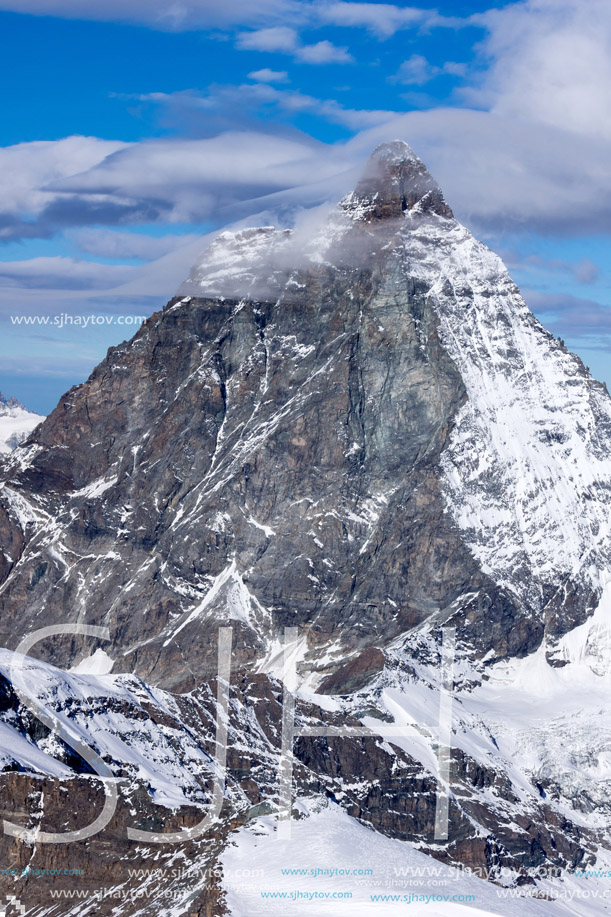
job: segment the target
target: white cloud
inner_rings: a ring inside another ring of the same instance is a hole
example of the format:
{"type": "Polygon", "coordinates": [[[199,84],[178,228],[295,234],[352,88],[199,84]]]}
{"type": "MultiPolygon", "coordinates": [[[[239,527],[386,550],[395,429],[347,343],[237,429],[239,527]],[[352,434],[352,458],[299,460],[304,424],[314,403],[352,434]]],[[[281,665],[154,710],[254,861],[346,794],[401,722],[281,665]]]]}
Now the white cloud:
{"type": "Polygon", "coordinates": [[[326,39],[310,45],[301,44],[299,36],[295,29],[285,26],[277,26],[238,34],[235,46],[243,50],[255,50],[269,53],[273,52],[290,54],[298,60],[309,64],[342,63],[350,63],[353,59],[346,48],[337,47],[326,39]]]}
{"type": "Polygon", "coordinates": [[[246,50],[255,50],[265,52],[272,52],[289,53],[294,51],[298,44],[298,36],[296,31],[292,28],[284,26],[278,26],[241,33],[237,38],[236,44],[238,48],[246,50]]]}
{"type": "Polygon", "coordinates": [[[327,40],[322,40],[314,44],[302,46],[296,50],[296,55],[297,59],[307,63],[315,64],[334,63],[349,63],[353,61],[353,57],[349,53],[346,48],[336,46],[327,40]]]}
{"type": "Polygon", "coordinates": [[[109,156],[94,168],[54,183],[52,189],[66,195],[93,196],[102,201],[146,202],[164,218],[176,222],[198,221],[208,217],[221,202],[225,204],[291,185],[303,173],[304,161],[311,161],[316,144],[258,132],[234,131],[203,139],[163,139],[134,144],[109,156]]]}
{"type": "Polygon", "coordinates": [[[281,21],[301,21],[304,13],[303,4],[297,0],[177,0],[169,3],[165,0],[0,0],[0,10],[99,21],[112,21],[140,23],[159,30],[174,31],[242,25],[261,25],[268,22],[281,21]]]}
{"type": "MultiPolygon", "coordinates": [[[[254,131],[229,131],[207,139],[175,138],[123,144],[78,137],[58,141],[38,142],[0,149],[0,238],[8,239],[50,236],[63,229],[99,225],[112,226],[166,221],[198,223],[211,217],[217,218],[224,209],[261,196],[300,184],[314,162],[324,175],[328,168],[321,162],[324,146],[304,136],[298,139],[254,131]]],[[[254,100],[279,91],[263,83],[235,88],[232,99],[243,103],[249,91],[254,100]]],[[[217,103],[206,99],[191,99],[204,113],[217,103]]],[[[298,93],[291,104],[300,105],[298,93]]],[[[307,96],[301,104],[313,105],[307,96]]],[[[222,105],[227,97],[222,95],[218,101],[222,105]]]]}
{"type": "Polygon", "coordinates": [[[395,34],[399,29],[416,27],[431,19],[434,15],[432,11],[409,7],[399,7],[395,5],[383,3],[351,2],[333,2],[320,5],[317,9],[317,14],[321,21],[337,26],[352,27],[364,27],[375,33],[378,37],[387,38],[395,34]]]}
{"type": "Polygon", "coordinates": [[[569,235],[611,231],[611,145],[602,138],[596,140],[542,124],[519,122],[483,111],[447,108],[396,115],[379,125],[360,132],[346,147],[353,155],[362,157],[379,142],[397,137],[407,140],[427,164],[440,183],[458,217],[481,233],[523,229],[569,235]]]}
{"type": "Polygon", "coordinates": [[[423,55],[415,54],[401,64],[396,79],[401,82],[419,85],[423,84],[433,77],[432,67],[423,55]]]}
{"type": "Polygon", "coordinates": [[[465,96],[467,100],[489,108],[501,117],[537,122],[577,132],[584,135],[611,138],[611,4],[606,0],[528,0],[472,18],[490,31],[482,47],[492,67],[484,74],[482,84],[465,96]]]}
{"type": "Polygon", "coordinates": [[[323,2],[304,0],[174,0],[170,2],[166,0],[0,0],[0,10],[99,21],[114,21],[143,24],[157,30],[178,31],[203,28],[252,27],[279,27],[286,22],[313,26],[328,25],[365,28],[383,40],[404,28],[463,25],[465,20],[441,16],[434,10],[399,6],[387,3],[367,2],[323,2]]]}
{"type": "Polygon", "coordinates": [[[218,86],[206,96],[192,91],[169,94],[154,93],[138,98],[154,102],[164,107],[170,123],[181,121],[183,125],[189,117],[189,112],[201,122],[205,111],[207,127],[215,111],[222,113],[223,117],[241,118],[246,104],[251,115],[262,110],[268,115],[271,108],[276,108],[275,114],[292,114],[305,111],[355,130],[386,122],[395,116],[396,112],[385,110],[348,109],[334,99],[325,100],[291,89],[280,89],[272,85],[258,83],[252,84],[218,86]],[[176,114],[171,114],[175,108],[176,114]]]}
{"type": "MultiPolygon", "coordinates": [[[[372,149],[380,142],[398,137],[407,140],[425,161],[442,186],[457,215],[480,233],[522,228],[570,235],[611,231],[611,147],[602,137],[597,141],[542,124],[524,123],[484,111],[450,108],[405,112],[345,109],[337,102],[267,85],[227,87],[215,98],[203,99],[205,105],[231,106],[237,99],[252,109],[271,105],[290,113],[306,111],[357,132],[348,143],[304,145],[293,156],[291,144],[296,141],[277,137],[259,137],[249,155],[250,135],[223,134],[213,140],[191,141],[199,172],[191,177],[186,164],[189,148],[172,150],[161,145],[152,160],[142,147],[110,157],[118,166],[124,158],[130,163],[120,187],[127,193],[132,174],[137,187],[142,173],[151,177],[146,199],[166,194],[176,200],[179,215],[181,196],[169,176],[155,164],[157,156],[171,164],[173,155],[192,187],[185,200],[191,209],[204,191],[212,195],[209,212],[218,214],[224,205],[227,218],[255,207],[281,207],[290,202],[320,203],[323,199],[336,199],[346,190],[345,177],[352,183],[372,149]],[[275,160],[266,168],[266,156],[280,156],[281,161],[275,160]],[[224,171],[216,172],[213,166],[217,160],[224,171]]],[[[118,185],[114,167],[109,161],[90,171],[86,184],[74,186],[74,190],[111,190],[118,185]]]]}
{"type": "Polygon", "coordinates": [[[436,77],[442,75],[464,76],[467,68],[465,64],[450,61],[446,62],[441,66],[433,65],[423,56],[418,54],[414,54],[402,63],[396,76],[392,78],[394,81],[411,85],[422,85],[436,77]]]}
{"type": "MultiPolygon", "coordinates": [[[[193,112],[194,138],[174,137],[131,144],[81,137],[0,148],[0,238],[47,235],[72,227],[118,225],[142,222],[232,220],[266,209],[264,221],[289,221],[297,208],[337,199],[352,186],[368,154],[379,141],[402,137],[416,149],[439,181],[458,217],[475,229],[499,237],[507,230],[530,230],[570,235],[611,231],[611,7],[607,0],[525,0],[472,18],[488,32],[480,50],[489,66],[461,100],[477,108],[448,108],[417,112],[346,109],[336,101],[270,85],[285,79],[287,73],[266,68],[250,73],[255,85],[218,87],[206,96],[193,93],[148,96],[169,110],[176,105],[193,112]],[[297,134],[273,133],[235,128],[272,107],[275,115],[305,111],[356,132],[349,142],[326,145],[297,134]],[[216,116],[226,118],[215,136],[197,140],[199,123],[212,133],[216,116]]],[[[326,41],[303,45],[299,29],[324,24],[365,28],[381,39],[403,29],[449,24],[428,11],[382,3],[295,3],[290,0],[229,0],[223,3],[192,0],[170,4],[149,0],[0,0],[0,9],[144,23],[158,29],[243,26],[238,41],[243,48],[284,53],[311,64],[350,59],[347,51],[326,41]]],[[[0,310],[39,309],[42,299],[51,313],[64,307],[100,309],[102,301],[122,305],[148,295],[158,305],[171,295],[205,242],[190,236],[176,242],[105,229],[72,229],[72,240],[85,252],[97,257],[153,259],[142,265],[107,265],[71,258],[39,258],[0,266],[0,310]]],[[[592,301],[548,296],[530,293],[532,304],[547,322],[595,337],[611,328],[609,309],[592,301]]],[[[448,62],[438,67],[416,53],[403,64],[396,79],[420,86],[441,72],[462,75],[462,65],[448,62]]],[[[587,260],[571,265],[531,260],[532,270],[556,270],[586,284],[597,280],[597,266],[587,260]]]]}
{"type": "Polygon", "coordinates": [[[587,346],[601,347],[606,350],[611,350],[611,308],[594,300],[574,297],[570,295],[555,293],[545,293],[533,290],[524,290],[524,298],[551,331],[576,339],[589,339],[587,346]]]}
{"type": "Polygon", "coordinates": [[[93,167],[103,161],[108,155],[125,148],[127,144],[88,137],[73,136],[56,141],[41,141],[26,143],[0,148],[0,239],[12,236],[15,225],[21,225],[24,233],[28,235],[28,222],[56,200],[57,195],[49,189],[49,185],[58,180],[93,167]]]}
{"type": "Polygon", "coordinates": [[[514,119],[489,112],[449,108],[407,113],[343,108],[339,103],[262,83],[220,88],[206,97],[195,94],[155,95],[156,101],[167,108],[192,106],[193,116],[208,125],[218,110],[238,121],[243,110],[285,113],[307,112],[356,131],[354,140],[329,146],[302,135],[231,129],[204,139],[174,137],[120,145],[85,137],[0,149],[0,231],[5,238],[47,236],[61,229],[98,225],[109,227],[141,223],[199,223],[205,219],[231,220],[279,202],[317,202],[338,196],[342,186],[337,177],[351,173],[352,178],[376,143],[398,136],[410,142],[438,178],[458,216],[481,232],[528,226],[535,230],[569,234],[611,231],[611,145],[603,138],[586,137],[559,128],[514,119]]]}
{"type": "Polygon", "coordinates": [[[180,283],[186,278],[191,267],[211,240],[211,236],[181,237],[181,244],[173,250],[147,263],[136,265],[112,265],[64,257],[30,259],[19,262],[0,262],[0,320],[12,314],[56,314],[63,312],[83,314],[100,313],[150,314],[165,303],[175,292],[180,283]]]}
{"type": "Polygon", "coordinates": [[[262,68],[262,69],[248,73],[248,78],[260,82],[268,83],[279,82],[286,82],[288,78],[288,73],[285,71],[275,71],[268,68],[262,68]]]}
{"type": "MultiPolygon", "coordinates": [[[[330,145],[254,132],[228,132],[203,140],[169,139],[121,146],[100,161],[101,147],[92,146],[89,157],[75,156],[76,174],[67,177],[65,161],[59,179],[44,193],[68,198],[73,207],[92,200],[104,207],[106,199],[130,201],[136,209],[155,208],[161,219],[244,218],[247,223],[289,222],[298,209],[338,199],[353,186],[369,153],[378,142],[399,137],[407,140],[423,158],[443,188],[458,217],[477,229],[496,233],[519,228],[568,233],[611,231],[611,160],[609,144],[602,139],[585,138],[545,125],[521,124],[487,112],[455,109],[407,113],[347,111],[331,102],[258,84],[249,88],[255,93],[271,94],[277,103],[313,111],[331,119],[354,119],[355,137],[346,143],[330,145]]],[[[207,241],[193,236],[158,240],[129,233],[90,228],[73,232],[70,238],[94,256],[153,258],[144,265],[108,265],[71,258],[39,258],[0,265],[0,314],[41,310],[41,301],[49,314],[61,311],[147,313],[170,297],[207,241]]],[[[562,334],[581,319],[593,332],[607,326],[609,313],[599,306],[567,299],[554,303],[559,315],[551,312],[552,301],[532,300],[548,325],[554,322],[562,334]]],[[[54,174],[51,165],[72,147],[60,140],[53,144],[22,145],[33,186],[20,189],[24,200],[37,200],[37,177],[54,174]]],[[[585,260],[566,267],[573,277],[587,283],[596,279],[596,266],[585,260]]],[[[245,87],[233,87],[236,97],[245,99],[245,87]]],[[[552,263],[538,265],[544,269],[563,269],[552,263]]],[[[40,219],[45,220],[48,208],[43,208],[40,219]]]]}
{"type": "MultiPolygon", "coordinates": [[[[353,141],[329,147],[298,135],[267,134],[260,130],[223,130],[209,139],[174,138],[129,144],[79,137],[0,149],[0,238],[50,234],[67,227],[163,221],[183,222],[234,218],[260,208],[319,202],[326,196],[337,197],[376,142],[398,136],[410,141],[439,180],[458,216],[481,232],[528,227],[538,231],[571,234],[611,231],[611,6],[594,0],[584,9],[572,0],[528,0],[475,18],[490,31],[482,49],[493,65],[480,84],[471,90],[470,98],[491,111],[453,108],[408,113],[347,109],[337,102],[269,85],[280,73],[265,69],[251,73],[255,85],[219,87],[207,96],[186,93],[153,97],[161,105],[189,107],[208,130],[216,112],[238,125],[245,111],[307,112],[358,132],[353,141]]],[[[388,4],[332,4],[324,5],[325,15],[362,24],[377,11],[389,28],[397,21],[396,8],[388,4]]],[[[244,33],[239,41],[303,53],[297,30],[285,25],[244,33]]],[[[401,67],[401,77],[417,83],[454,64],[435,69],[423,56],[414,55],[401,67]]],[[[82,244],[115,252],[117,239],[89,236],[82,244]]],[[[149,257],[157,242],[132,242],[134,257],[149,257]]],[[[584,264],[575,278],[585,282],[595,276],[595,269],[584,264]]],[[[318,48],[321,59],[329,50],[323,41],[305,48],[318,48]]]]}
{"type": "Polygon", "coordinates": [[[52,257],[38,257],[20,261],[0,262],[0,287],[24,287],[30,289],[57,289],[76,290],[96,288],[101,289],[111,288],[127,281],[133,268],[129,266],[100,264],[96,262],[84,261],[58,256],[52,257]]]}
{"type": "Polygon", "coordinates": [[[113,259],[120,261],[131,259],[137,259],[145,261],[151,261],[185,246],[200,239],[199,235],[192,234],[153,236],[135,232],[125,232],[114,230],[95,228],[86,228],[69,233],[69,240],[74,243],[80,251],[97,257],[113,259]]]}

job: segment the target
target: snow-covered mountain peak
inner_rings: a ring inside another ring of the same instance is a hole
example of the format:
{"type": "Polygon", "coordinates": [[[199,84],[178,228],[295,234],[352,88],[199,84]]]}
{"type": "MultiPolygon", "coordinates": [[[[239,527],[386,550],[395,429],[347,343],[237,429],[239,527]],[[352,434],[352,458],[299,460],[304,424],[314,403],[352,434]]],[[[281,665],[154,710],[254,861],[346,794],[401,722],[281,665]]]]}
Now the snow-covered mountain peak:
{"type": "Polygon", "coordinates": [[[229,298],[247,295],[261,296],[276,279],[277,272],[285,266],[286,252],[291,235],[291,230],[278,230],[273,226],[243,228],[235,232],[223,231],[212,243],[192,269],[188,278],[179,289],[179,296],[191,295],[215,297],[220,296],[229,298]]]}
{"type": "Polygon", "coordinates": [[[378,146],[374,151],[355,190],[344,199],[340,206],[349,211],[356,209],[361,212],[361,218],[367,221],[396,218],[415,209],[422,213],[431,212],[451,220],[453,215],[438,185],[424,164],[408,145],[400,140],[378,146]]]}
{"type": "Polygon", "coordinates": [[[0,453],[8,453],[17,447],[32,431],[37,425],[43,421],[44,417],[29,411],[14,397],[6,398],[0,391],[0,453]]]}
{"type": "Polygon", "coordinates": [[[407,142],[396,138],[395,140],[379,144],[371,154],[370,161],[376,160],[383,161],[390,163],[398,163],[411,161],[417,163],[422,162],[413,149],[407,142]]]}
{"type": "Polygon", "coordinates": [[[6,398],[2,392],[0,392],[0,410],[4,410],[6,408],[20,408],[23,410],[25,410],[24,406],[13,396],[6,398]]]}
{"type": "Polygon", "coordinates": [[[461,225],[428,221],[424,227],[407,219],[401,232],[404,248],[397,260],[425,289],[438,317],[441,342],[458,368],[468,396],[456,417],[449,443],[441,458],[449,509],[487,573],[516,593],[527,606],[539,608],[551,633],[570,630],[574,590],[592,591],[588,600],[580,598],[593,611],[611,567],[611,531],[608,520],[611,501],[611,464],[608,445],[611,432],[611,401],[603,385],[590,378],[581,361],[540,325],[523,300],[500,259],[461,225]]]}
{"type": "Polygon", "coordinates": [[[458,371],[466,392],[466,401],[453,419],[451,435],[440,458],[447,508],[486,574],[518,597],[553,633],[562,634],[596,606],[603,584],[602,573],[611,568],[611,531],[608,520],[611,497],[611,466],[607,445],[611,430],[611,402],[603,387],[589,377],[581,362],[541,327],[526,305],[499,258],[454,219],[440,189],[420,159],[406,143],[395,141],[376,147],[356,188],[307,235],[265,227],[221,234],[195,268],[181,292],[197,296],[259,297],[279,304],[302,294],[316,270],[371,270],[383,277],[384,302],[410,278],[435,313],[440,341],[458,371]],[[571,591],[587,593],[577,601],[571,591]],[[582,607],[578,615],[568,609],[575,605],[582,607]]]}
{"type": "Polygon", "coordinates": [[[454,225],[453,214],[438,185],[423,163],[406,142],[396,140],[379,146],[373,152],[355,189],[342,199],[330,212],[324,208],[307,221],[307,226],[298,226],[293,230],[264,226],[222,232],[212,243],[193,267],[188,278],[178,290],[178,295],[241,298],[245,296],[263,297],[278,294],[291,273],[322,263],[339,264],[344,263],[361,264],[364,254],[372,255],[372,246],[378,250],[388,241],[387,236],[396,228],[400,228],[403,218],[435,215],[445,219],[447,228],[454,225]],[[383,223],[374,240],[353,232],[359,224],[383,223]]]}

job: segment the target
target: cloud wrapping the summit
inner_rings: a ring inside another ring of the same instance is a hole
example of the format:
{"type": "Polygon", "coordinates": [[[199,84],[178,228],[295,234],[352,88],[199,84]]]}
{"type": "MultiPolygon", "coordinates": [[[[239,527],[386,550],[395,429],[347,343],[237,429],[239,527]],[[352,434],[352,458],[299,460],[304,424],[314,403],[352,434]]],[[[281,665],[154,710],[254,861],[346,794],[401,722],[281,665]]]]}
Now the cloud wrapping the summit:
{"type": "MultiPolygon", "coordinates": [[[[391,137],[406,137],[438,179],[457,214],[477,230],[492,231],[523,226],[567,234],[611,231],[611,157],[608,143],[542,125],[519,125],[496,114],[451,108],[401,114],[390,112],[358,112],[342,109],[339,104],[264,85],[235,88],[235,104],[250,96],[255,101],[314,113],[360,129],[354,138],[342,144],[331,145],[313,142],[302,135],[292,137],[253,131],[227,131],[207,139],[170,138],[125,144],[77,138],[0,150],[0,165],[21,159],[18,181],[9,182],[10,169],[2,170],[7,192],[0,196],[0,234],[5,238],[46,237],[64,228],[95,225],[122,226],[146,222],[197,223],[210,219],[233,220],[275,205],[282,207],[337,199],[346,189],[344,176],[354,179],[374,145],[391,137]],[[590,167],[575,171],[574,162],[587,161],[590,167]]],[[[193,97],[180,103],[209,108],[215,102],[209,98],[193,97]]],[[[219,104],[228,104],[232,98],[226,91],[219,96],[219,104]]],[[[159,104],[173,104],[170,96],[159,104]]]]}
{"type": "MultiPolygon", "coordinates": [[[[611,6],[607,0],[523,0],[463,18],[416,6],[343,0],[184,0],[171,4],[149,0],[0,0],[0,11],[142,25],[156,41],[187,41],[186,32],[202,30],[196,41],[208,44],[215,70],[184,78],[180,56],[163,59],[158,84],[112,88],[115,104],[134,111],[130,141],[75,135],[0,147],[0,240],[10,244],[0,282],[0,311],[33,307],[38,295],[61,308],[62,290],[68,302],[156,294],[161,302],[184,277],[198,232],[238,221],[287,224],[305,209],[337,200],[352,186],[374,145],[396,137],[409,142],[437,178],[458,218],[498,247],[507,235],[525,232],[572,239],[611,233],[611,6]]],[[[558,283],[587,286],[591,301],[604,294],[605,270],[575,254],[558,283]]],[[[572,327],[579,311],[564,305],[554,320],[572,327]]],[[[545,271],[545,254],[529,268],[545,271]]],[[[114,137],[106,124],[100,136],[114,137]]]]}

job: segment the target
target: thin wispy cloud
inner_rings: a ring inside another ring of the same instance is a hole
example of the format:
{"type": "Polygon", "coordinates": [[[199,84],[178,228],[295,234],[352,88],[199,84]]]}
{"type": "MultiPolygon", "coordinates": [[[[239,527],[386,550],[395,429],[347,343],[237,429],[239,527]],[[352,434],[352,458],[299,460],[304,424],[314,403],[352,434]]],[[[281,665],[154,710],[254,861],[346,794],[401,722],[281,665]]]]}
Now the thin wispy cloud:
{"type": "Polygon", "coordinates": [[[590,258],[582,258],[575,262],[558,258],[547,258],[537,254],[531,254],[521,258],[509,253],[504,256],[507,263],[528,271],[554,275],[561,274],[567,275],[582,285],[588,286],[597,282],[601,276],[601,268],[590,258]]]}
{"type": "Polygon", "coordinates": [[[109,22],[135,23],[163,31],[182,31],[206,28],[229,28],[233,26],[278,27],[288,23],[315,28],[329,25],[341,28],[363,28],[379,39],[387,39],[400,30],[422,27],[453,27],[462,25],[467,20],[452,16],[444,16],[429,8],[409,7],[387,3],[308,0],[184,0],[169,4],[163,0],[0,0],[0,10],[39,15],[109,22]]]}
{"type": "Polygon", "coordinates": [[[163,31],[178,31],[205,28],[227,27],[234,25],[257,25],[272,21],[291,19],[296,22],[303,18],[302,4],[297,0],[202,0],[181,0],[177,3],[169,3],[164,0],[0,0],[0,10],[39,15],[110,22],[138,23],[163,31]]]}
{"type": "MultiPolygon", "coordinates": [[[[208,138],[166,138],[116,146],[85,144],[88,157],[76,157],[70,175],[65,162],[60,177],[49,178],[67,142],[28,145],[22,152],[28,166],[13,197],[7,195],[7,206],[0,197],[0,224],[5,238],[45,237],[64,228],[102,224],[116,227],[146,223],[198,223],[211,219],[233,218],[260,208],[260,201],[281,192],[297,200],[314,174],[318,182],[327,176],[332,187],[334,174],[359,169],[371,148],[389,136],[407,137],[438,178],[457,213],[475,228],[487,231],[527,225],[540,231],[567,234],[611,231],[611,161],[609,145],[543,125],[520,125],[492,113],[450,108],[408,113],[347,109],[337,102],[266,84],[249,84],[233,87],[219,87],[211,94],[156,94],[154,102],[166,108],[190,106],[198,116],[233,107],[238,118],[240,105],[280,110],[288,116],[304,112],[356,131],[353,141],[332,145],[315,142],[303,135],[249,130],[226,131],[208,138]],[[575,162],[588,162],[588,168],[575,170],[575,162]],[[21,215],[27,206],[27,220],[21,215]]],[[[83,138],[70,138],[74,150],[83,138]]]]}
{"type": "Polygon", "coordinates": [[[72,231],[69,235],[70,240],[84,253],[98,258],[113,259],[120,261],[134,259],[142,261],[153,261],[169,253],[198,241],[202,235],[192,234],[153,236],[135,232],[128,232],[115,229],[86,228],[72,231]]]}
{"type": "Polygon", "coordinates": [[[465,101],[488,108],[503,117],[532,121],[577,132],[587,136],[599,136],[611,140],[611,7],[606,0],[591,0],[586,4],[573,0],[527,0],[473,17],[473,21],[486,28],[487,36],[479,48],[489,66],[483,71],[478,85],[464,91],[465,101]]]}
{"type": "Polygon", "coordinates": [[[295,29],[285,26],[277,26],[239,34],[236,41],[236,46],[242,49],[269,52],[292,53],[298,47],[298,34],[295,29]]]}
{"type": "Polygon", "coordinates": [[[271,83],[283,83],[288,81],[288,73],[285,71],[275,71],[269,68],[262,68],[262,69],[250,72],[247,77],[258,82],[271,83]]]}
{"type": "Polygon", "coordinates": [[[530,306],[551,330],[564,336],[587,341],[588,348],[611,351],[611,307],[591,299],[576,297],[565,294],[547,293],[531,290],[524,290],[524,296],[530,306]]]}
{"type": "Polygon", "coordinates": [[[321,22],[346,27],[362,27],[367,29],[379,38],[389,38],[401,29],[415,28],[427,23],[431,24],[440,19],[433,11],[414,7],[401,7],[396,5],[383,3],[349,2],[332,2],[318,5],[316,9],[316,14],[321,22]]]}
{"type": "Polygon", "coordinates": [[[278,26],[238,34],[236,41],[236,47],[244,50],[252,50],[269,53],[273,52],[291,55],[297,61],[313,64],[344,63],[351,63],[353,58],[345,47],[338,47],[326,39],[312,44],[302,44],[299,35],[295,29],[285,26],[278,26]]]}
{"type": "Polygon", "coordinates": [[[132,269],[126,266],[102,264],[90,261],[84,261],[58,256],[42,257],[13,262],[0,262],[0,287],[22,287],[30,289],[62,289],[85,290],[94,286],[98,289],[111,288],[127,281],[132,269]]]}
{"type": "Polygon", "coordinates": [[[422,85],[439,76],[446,75],[461,77],[468,73],[466,64],[452,61],[448,61],[439,66],[431,64],[423,55],[414,54],[402,63],[398,71],[391,79],[396,82],[411,85],[422,85]]]}
{"type": "MultiPolygon", "coordinates": [[[[35,225],[37,218],[55,202],[56,194],[48,188],[54,182],[88,169],[101,162],[109,155],[128,146],[123,143],[88,137],[70,137],[60,140],[17,144],[13,146],[0,148],[0,239],[29,236],[38,232],[35,225]]],[[[50,225],[41,234],[46,235],[55,230],[50,225]]]]}

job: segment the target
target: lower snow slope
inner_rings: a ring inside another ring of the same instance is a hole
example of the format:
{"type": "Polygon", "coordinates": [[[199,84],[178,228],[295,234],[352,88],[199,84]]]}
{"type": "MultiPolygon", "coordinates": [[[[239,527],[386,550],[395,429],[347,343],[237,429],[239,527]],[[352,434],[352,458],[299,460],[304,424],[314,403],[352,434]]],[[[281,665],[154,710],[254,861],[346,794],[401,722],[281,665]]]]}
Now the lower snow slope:
{"type": "Polygon", "coordinates": [[[513,917],[518,913],[531,917],[574,915],[588,917],[605,913],[607,903],[604,880],[573,877],[542,882],[532,897],[533,886],[506,888],[492,884],[474,874],[444,865],[405,842],[385,837],[362,826],[335,804],[317,798],[301,802],[301,818],[293,822],[290,837],[284,841],[278,838],[274,818],[263,817],[236,832],[221,858],[225,876],[224,883],[231,917],[284,917],[287,913],[303,915],[336,915],[340,917],[365,917],[408,912],[418,917],[513,917]]]}

